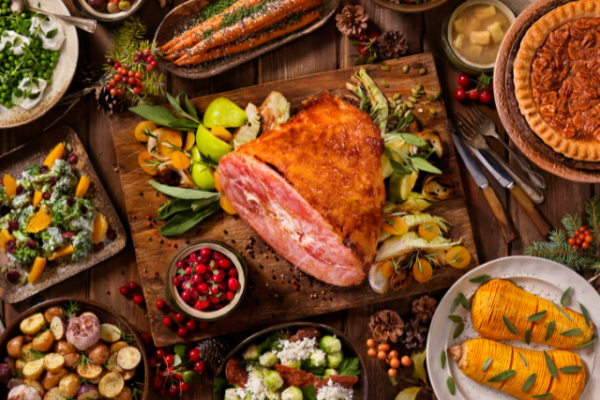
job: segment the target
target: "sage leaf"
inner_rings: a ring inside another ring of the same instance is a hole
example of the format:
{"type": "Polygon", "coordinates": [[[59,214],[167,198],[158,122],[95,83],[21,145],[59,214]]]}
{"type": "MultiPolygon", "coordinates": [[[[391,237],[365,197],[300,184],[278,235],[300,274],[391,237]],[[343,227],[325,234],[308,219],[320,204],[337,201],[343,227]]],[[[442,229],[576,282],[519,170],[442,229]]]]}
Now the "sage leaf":
{"type": "Polygon", "coordinates": [[[597,342],[598,338],[599,337],[594,337],[593,339],[576,347],[577,349],[581,349],[589,346],[597,342]]]}
{"type": "Polygon", "coordinates": [[[456,298],[452,301],[450,309],[450,313],[452,314],[457,310],[459,305],[460,305],[458,298],[456,298]]]}
{"type": "Polygon", "coordinates": [[[464,331],[465,325],[462,321],[461,323],[457,324],[453,334],[453,339],[455,339],[460,336],[463,331],[464,331]]]}
{"type": "Polygon", "coordinates": [[[561,372],[565,374],[571,374],[579,372],[582,368],[581,366],[573,365],[571,366],[567,366],[560,368],[560,372],[561,372]]]}
{"type": "Polygon", "coordinates": [[[509,331],[511,333],[514,335],[519,335],[519,333],[518,331],[506,316],[502,316],[503,320],[506,327],[509,331]]]}
{"type": "Polygon", "coordinates": [[[562,306],[566,306],[570,301],[572,289],[572,287],[569,287],[563,294],[561,298],[560,303],[562,306]]]}
{"type": "Polygon", "coordinates": [[[210,205],[205,209],[200,212],[195,212],[191,210],[179,213],[169,220],[158,232],[164,236],[174,236],[182,234],[188,231],[209,216],[220,210],[220,204],[216,202],[210,205]]]}
{"type": "Polygon", "coordinates": [[[190,200],[170,199],[161,206],[158,210],[158,215],[157,220],[165,220],[174,215],[180,212],[185,211],[191,209],[192,205],[194,201],[190,200]]]}
{"type": "Polygon", "coordinates": [[[457,297],[459,301],[460,305],[468,311],[472,310],[469,302],[465,295],[461,292],[459,292],[457,296],[457,297]]]}
{"type": "Polygon", "coordinates": [[[544,341],[548,341],[552,336],[554,332],[555,328],[555,321],[553,320],[548,324],[546,333],[544,341]]]}
{"type": "Polygon", "coordinates": [[[532,338],[532,331],[528,328],[525,333],[525,341],[528,346],[531,342],[532,338]]]}
{"type": "Polygon", "coordinates": [[[588,311],[584,305],[580,303],[580,308],[585,319],[586,325],[589,326],[590,324],[590,319],[588,311]]]}
{"type": "Polygon", "coordinates": [[[454,396],[456,393],[456,388],[455,383],[452,377],[448,377],[447,382],[447,386],[450,393],[450,394],[454,396]]]}
{"type": "Polygon", "coordinates": [[[556,379],[558,378],[558,371],[556,365],[552,359],[545,350],[544,352],[544,356],[548,370],[552,377],[556,379]]]}
{"type": "Polygon", "coordinates": [[[547,311],[545,310],[531,315],[528,317],[528,321],[532,322],[536,322],[544,318],[544,317],[547,313],[547,311]]]}
{"type": "Polygon", "coordinates": [[[178,187],[174,187],[162,184],[155,181],[149,181],[148,183],[154,187],[157,190],[169,196],[185,200],[200,200],[213,198],[221,196],[220,194],[214,192],[204,191],[197,189],[191,189],[178,187]]]}
{"type": "Polygon", "coordinates": [[[441,368],[444,369],[446,364],[447,358],[447,356],[445,350],[442,350],[441,355],[441,368]]]}
{"type": "Polygon", "coordinates": [[[560,335],[569,337],[578,335],[582,333],[582,330],[578,328],[575,328],[561,333],[560,335]]]}
{"type": "Polygon", "coordinates": [[[536,381],[537,377],[537,375],[538,374],[534,373],[527,378],[522,388],[522,392],[526,392],[527,391],[533,386],[536,381]]]}
{"type": "Polygon", "coordinates": [[[169,126],[173,122],[180,119],[168,110],[160,106],[141,105],[139,106],[132,107],[128,109],[145,119],[153,122],[158,125],[169,126]]]}
{"type": "Polygon", "coordinates": [[[428,147],[426,141],[413,134],[403,133],[399,135],[403,138],[406,143],[414,145],[421,148],[424,147],[428,147]]]}
{"type": "Polygon", "coordinates": [[[485,275],[480,275],[473,278],[469,280],[472,283],[484,283],[489,281],[490,279],[491,281],[491,276],[489,275],[483,274],[485,275]]]}
{"type": "Polygon", "coordinates": [[[57,35],[58,31],[58,29],[54,29],[49,31],[44,35],[49,39],[50,39],[54,38],[57,35]]]}
{"type": "Polygon", "coordinates": [[[521,358],[524,363],[524,364],[528,370],[528,363],[524,356],[519,352],[518,353],[518,354],[521,358]]]}
{"type": "Polygon", "coordinates": [[[198,116],[196,109],[193,106],[189,100],[188,95],[184,93],[184,98],[185,104],[189,114],[191,114],[195,119],[199,119],[198,116]]]}
{"type": "Polygon", "coordinates": [[[505,370],[488,380],[488,382],[492,383],[503,382],[508,380],[512,378],[516,374],[516,370],[505,370]]]}
{"type": "Polygon", "coordinates": [[[554,302],[551,303],[565,316],[572,322],[575,322],[561,307],[554,302]]]}
{"type": "Polygon", "coordinates": [[[414,156],[410,158],[410,159],[414,168],[418,169],[418,170],[427,172],[435,174],[442,174],[442,171],[428,162],[428,161],[418,156],[414,156]]]}
{"type": "Polygon", "coordinates": [[[459,316],[454,315],[450,315],[449,317],[448,315],[449,320],[450,320],[455,323],[463,323],[463,319],[459,316]]]}
{"type": "Polygon", "coordinates": [[[533,395],[532,398],[540,400],[547,400],[552,398],[553,396],[553,394],[551,393],[545,393],[547,394],[533,395]]]}
{"type": "Polygon", "coordinates": [[[484,363],[482,367],[482,372],[486,371],[492,363],[493,360],[490,356],[484,363]]]}

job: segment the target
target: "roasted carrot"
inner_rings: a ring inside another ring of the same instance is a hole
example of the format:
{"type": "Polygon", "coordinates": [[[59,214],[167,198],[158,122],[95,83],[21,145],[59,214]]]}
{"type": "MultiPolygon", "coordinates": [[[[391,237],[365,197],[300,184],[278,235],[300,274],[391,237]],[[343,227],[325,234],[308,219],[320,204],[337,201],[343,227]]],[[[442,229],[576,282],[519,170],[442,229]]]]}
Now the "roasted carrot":
{"type": "Polygon", "coordinates": [[[230,27],[222,29],[216,32],[209,37],[201,41],[191,49],[186,51],[184,55],[176,61],[176,65],[182,65],[183,61],[195,55],[201,55],[213,48],[219,47],[259,31],[269,26],[286,18],[292,14],[310,9],[321,4],[321,0],[278,0],[267,5],[261,12],[242,19],[230,27]]]}
{"type": "Polygon", "coordinates": [[[316,9],[305,14],[298,20],[272,30],[268,28],[254,35],[237,41],[222,47],[212,49],[202,55],[193,56],[185,60],[181,65],[187,65],[198,64],[239,53],[256,47],[289,33],[295,31],[317,19],[321,14],[320,9],[316,9]]]}
{"type": "Polygon", "coordinates": [[[240,11],[264,2],[267,0],[239,0],[221,13],[212,17],[190,29],[161,47],[161,51],[170,54],[180,51],[196,44],[200,41],[204,32],[211,30],[217,30],[222,23],[226,15],[230,14],[234,14],[240,11]]]}

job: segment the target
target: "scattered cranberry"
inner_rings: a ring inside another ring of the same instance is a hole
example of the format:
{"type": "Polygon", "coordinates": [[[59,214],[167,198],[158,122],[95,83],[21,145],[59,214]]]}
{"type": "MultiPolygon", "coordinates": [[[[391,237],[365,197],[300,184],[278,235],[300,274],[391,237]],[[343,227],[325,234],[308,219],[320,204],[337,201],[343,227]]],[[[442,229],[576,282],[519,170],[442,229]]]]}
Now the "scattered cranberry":
{"type": "Polygon", "coordinates": [[[26,244],[26,246],[33,250],[35,250],[37,248],[37,244],[33,239],[29,239],[26,244]]]}
{"type": "Polygon", "coordinates": [[[180,324],[185,318],[185,316],[181,313],[176,313],[174,316],[175,321],[179,322],[180,324]]]}
{"type": "Polygon", "coordinates": [[[52,176],[50,179],[50,184],[51,186],[55,185],[58,181],[58,178],[56,176],[52,176]]]}
{"type": "Polygon", "coordinates": [[[13,254],[15,253],[16,249],[16,243],[15,239],[9,239],[5,244],[5,248],[8,253],[13,254]]]}
{"type": "Polygon", "coordinates": [[[51,193],[49,192],[44,192],[42,195],[43,199],[48,200],[51,198],[51,193]]]}
{"type": "Polygon", "coordinates": [[[85,215],[87,212],[88,211],[87,206],[86,207],[83,203],[80,207],[80,209],[81,213],[85,215]]]}
{"type": "Polygon", "coordinates": [[[44,174],[48,173],[50,169],[48,168],[50,167],[43,165],[40,169],[40,174],[44,174]]]}
{"type": "Polygon", "coordinates": [[[196,362],[194,367],[196,371],[198,374],[202,374],[204,372],[205,368],[205,362],[200,360],[196,362]]]}
{"type": "Polygon", "coordinates": [[[457,101],[462,101],[466,100],[467,97],[465,89],[461,88],[459,88],[454,92],[454,96],[457,101]]]}
{"type": "Polygon", "coordinates": [[[16,190],[16,194],[19,195],[23,193],[25,189],[20,185],[18,186],[17,186],[16,190]]]}
{"type": "Polygon", "coordinates": [[[68,199],[67,197],[66,204],[70,207],[74,205],[74,199],[73,197],[69,197],[68,199]]]}
{"type": "Polygon", "coordinates": [[[116,232],[112,229],[108,229],[106,233],[107,238],[112,241],[116,238],[116,232]]]}
{"type": "Polygon", "coordinates": [[[11,234],[14,230],[15,231],[19,229],[19,222],[15,221],[10,221],[8,224],[8,229],[11,234]]]}
{"type": "Polygon", "coordinates": [[[105,244],[103,242],[99,242],[99,243],[93,245],[93,251],[95,252],[99,252],[105,249],[105,244]]]}
{"type": "Polygon", "coordinates": [[[165,305],[165,301],[162,299],[158,299],[156,303],[156,307],[161,310],[163,309],[165,305]]]}
{"type": "Polygon", "coordinates": [[[17,283],[20,279],[21,278],[20,274],[16,270],[12,269],[8,271],[7,270],[6,276],[7,280],[11,283],[13,284],[17,283]]]}
{"type": "Polygon", "coordinates": [[[168,316],[163,319],[163,325],[167,326],[165,327],[170,327],[172,325],[172,321],[170,317],[169,318],[168,316]]]}
{"type": "Polygon", "coordinates": [[[147,345],[150,345],[152,342],[152,336],[150,334],[146,333],[142,333],[141,336],[142,341],[147,345]]]}
{"type": "Polygon", "coordinates": [[[128,290],[127,286],[121,286],[119,290],[120,294],[124,296],[127,295],[128,291],[128,290]]]}
{"type": "Polygon", "coordinates": [[[78,160],[78,156],[73,152],[71,152],[67,157],[67,161],[69,164],[73,164],[77,162],[78,160]]]}
{"type": "Polygon", "coordinates": [[[137,283],[134,281],[132,281],[128,284],[128,288],[131,290],[135,290],[137,287],[137,283]]]}
{"type": "Polygon", "coordinates": [[[185,326],[188,331],[194,331],[196,328],[196,323],[192,320],[188,320],[190,321],[187,321],[185,326]]]}
{"type": "Polygon", "coordinates": [[[75,236],[75,232],[71,230],[65,232],[63,232],[62,235],[63,238],[73,238],[75,236]]]}
{"type": "Polygon", "coordinates": [[[140,305],[138,304],[142,304],[144,300],[142,295],[135,295],[132,300],[133,300],[134,303],[140,305]]]}
{"type": "Polygon", "coordinates": [[[457,80],[459,86],[460,86],[463,88],[468,88],[470,84],[470,80],[469,76],[465,74],[460,74],[457,80]]]}
{"type": "Polygon", "coordinates": [[[183,338],[187,336],[188,332],[188,330],[184,327],[180,327],[177,332],[178,336],[179,336],[183,338]]]}

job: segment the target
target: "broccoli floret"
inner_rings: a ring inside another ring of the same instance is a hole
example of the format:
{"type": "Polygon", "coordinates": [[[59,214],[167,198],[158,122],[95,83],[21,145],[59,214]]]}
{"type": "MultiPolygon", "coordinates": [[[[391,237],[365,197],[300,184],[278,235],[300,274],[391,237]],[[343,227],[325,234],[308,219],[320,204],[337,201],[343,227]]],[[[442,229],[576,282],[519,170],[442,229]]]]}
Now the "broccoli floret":
{"type": "Polygon", "coordinates": [[[63,196],[70,196],[68,197],[74,196],[77,185],[77,180],[73,174],[67,173],[61,178],[59,180],[53,188],[54,190],[51,197],[51,201],[55,201],[59,198],[63,196]]]}
{"type": "Polygon", "coordinates": [[[24,192],[24,193],[13,198],[12,203],[11,203],[14,208],[17,209],[25,207],[30,201],[30,196],[28,191],[24,192]]]}
{"type": "MultiPolygon", "coordinates": [[[[50,171],[44,174],[39,174],[34,176],[30,179],[38,191],[42,185],[46,186],[52,177],[61,178],[66,174],[71,174],[71,167],[65,160],[60,159],[55,161],[53,166],[50,171]]],[[[47,191],[46,189],[42,191],[47,191]]]]}
{"type": "Polygon", "coordinates": [[[15,216],[13,214],[9,213],[4,216],[0,218],[0,230],[5,229],[9,228],[8,227],[9,222],[14,220],[15,218],[15,216]]]}
{"type": "Polygon", "coordinates": [[[6,191],[4,187],[0,187],[0,204],[7,205],[10,203],[6,194],[6,191]]]}
{"type": "Polygon", "coordinates": [[[21,180],[30,180],[34,177],[40,174],[41,166],[37,164],[31,164],[22,172],[21,176],[21,180]]]}
{"type": "Polygon", "coordinates": [[[25,231],[25,228],[20,228],[20,230],[16,230],[11,233],[14,237],[18,245],[23,245],[27,243],[28,242],[30,238],[25,231]]]}
{"type": "Polygon", "coordinates": [[[35,214],[35,210],[33,206],[29,205],[30,206],[25,207],[15,214],[19,223],[19,228],[24,231],[28,224],[35,214]]]}
{"type": "Polygon", "coordinates": [[[43,243],[43,249],[45,254],[48,255],[53,251],[58,248],[63,246],[66,240],[62,237],[62,233],[60,229],[56,227],[50,227],[42,232],[40,236],[43,243]]]}
{"type": "Polygon", "coordinates": [[[25,190],[25,192],[29,192],[33,190],[33,185],[30,180],[25,179],[21,179],[17,181],[17,185],[23,187],[25,190]]]}
{"type": "Polygon", "coordinates": [[[62,159],[57,159],[54,163],[50,171],[50,173],[54,173],[58,175],[63,175],[67,173],[71,173],[71,167],[68,162],[62,159]]]}
{"type": "Polygon", "coordinates": [[[14,255],[15,259],[19,262],[23,264],[32,264],[35,258],[38,254],[38,250],[33,250],[26,246],[22,246],[16,250],[16,252],[14,255]]]}
{"type": "Polygon", "coordinates": [[[78,261],[86,257],[88,252],[92,246],[91,232],[84,230],[79,232],[73,241],[74,251],[72,258],[73,261],[78,261]]]}
{"type": "Polygon", "coordinates": [[[76,202],[73,207],[74,210],[71,217],[68,221],[69,229],[76,231],[86,230],[92,232],[94,220],[96,216],[96,212],[94,207],[92,203],[88,200],[82,199],[75,199],[76,202]]]}

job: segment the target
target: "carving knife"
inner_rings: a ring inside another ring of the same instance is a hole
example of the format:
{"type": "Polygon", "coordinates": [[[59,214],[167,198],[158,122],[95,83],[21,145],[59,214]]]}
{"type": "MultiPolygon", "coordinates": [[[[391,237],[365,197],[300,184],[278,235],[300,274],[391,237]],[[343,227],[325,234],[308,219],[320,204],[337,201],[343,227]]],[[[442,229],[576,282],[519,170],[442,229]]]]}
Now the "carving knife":
{"type": "Polygon", "coordinates": [[[456,148],[477,186],[481,189],[494,215],[502,233],[506,243],[509,243],[517,237],[514,226],[512,222],[507,216],[503,206],[494,190],[489,184],[489,182],[477,163],[460,137],[456,134],[452,127],[452,138],[456,148]]]}
{"type": "Polygon", "coordinates": [[[514,181],[502,167],[490,156],[487,153],[471,147],[472,152],[475,156],[503,187],[509,190],[511,194],[519,203],[525,211],[542,237],[547,238],[548,234],[552,227],[545,217],[531,200],[514,181]]]}

